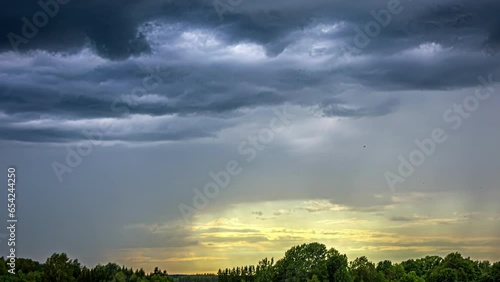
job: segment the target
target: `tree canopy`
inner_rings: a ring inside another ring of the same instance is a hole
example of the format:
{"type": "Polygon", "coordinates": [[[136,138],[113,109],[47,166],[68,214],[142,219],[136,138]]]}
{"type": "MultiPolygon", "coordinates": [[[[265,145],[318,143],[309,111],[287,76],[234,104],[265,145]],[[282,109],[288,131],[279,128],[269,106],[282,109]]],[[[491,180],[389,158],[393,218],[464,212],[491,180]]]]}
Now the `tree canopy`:
{"type": "Polygon", "coordinates": [[[169,275],[166,271],[156,267],[153,272],[147,273],[142,269],[127,268],[114,263],[110,263],[89,268],[80,264],[77,259],[71,259],[64,253],[55,253],[42,263],[29,259],[17,258],[16,263],[16,274],[8,273],[7,263],[4,258],[0,258],[0,281],[17,282],[21,281],[36,282],[183,282],[326,282],[332,281],[337,282],[500,282],[500,262],[477,261],[464,257],[459,253],[451,253],[444,258],[437,256],[428,256],[416,259],[411,259],[396,263],[386,260],[376,263],[371,261],[365,256],[361,256],[349,261],[346,255],[333,248],[328,249],[325,245],[318,243],[309,243],[295,246],[286,251],[282,259],[276,260],[272,258],[262,258],[256,265],[242,266],[217,270],[217,274],[189,275],[169,275]]]}
{"type": "Polygon", "coordinates": [[[283,258],[274,263],[274,258],[261,260],[256,267],[246,266],[229,269],[220,269],[218,273],[219,281],[226,282],[254,281],[291,282],[299,281],[342,282],[448,282],[500,282],[500,261],[493,264],[487,261],[474,261],[469,258],[464,258],[460,253],[452,253],[443,258],[436,256],[427,256],[423,258],[407,260],[399,263],[394,263],[388,260],[381,261],[376,264],[363,255],[349,262],[346,255],[333,248],[329,249],[324,245],[319,243],[311,243],[295,246],[286,251],[283,258]],[[246,269],[254,270],[251,275],[246,269]]]}

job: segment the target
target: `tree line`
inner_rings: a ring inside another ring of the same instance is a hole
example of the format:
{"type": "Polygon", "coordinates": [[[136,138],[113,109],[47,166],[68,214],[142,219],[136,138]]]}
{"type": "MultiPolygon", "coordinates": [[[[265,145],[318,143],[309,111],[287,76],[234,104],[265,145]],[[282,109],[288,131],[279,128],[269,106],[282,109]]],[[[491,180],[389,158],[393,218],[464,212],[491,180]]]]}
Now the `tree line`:
{"type": "Polygon", "coordinates": [[[73,260],[68,258],[67,254],[54,254],[43,263],[28,259],[16,258],[16,274],[8,273],[7,262],[4,258],[0,258],[0,282],[13,282],[23,281],[34,282],[210,282],[328,282],[332,281],[343,282],[500,282],[500,262],[476,261],[464,257],[459,253],[452,253],[443,258],[438,256],[427,256],[423,258],[406,260],[400,263],[396,263],[386,260],[377,263],[371,262],[365,255],[349,261],[346,255],[333,248],[329,249],[324,245],[319,243],[310,243],[291,247],[282,259],[277,260],[265,258],[259,261],[257,265],[220,269],[217,274],[189,275],[170,275],[165,271],[156,267],[153,272],[147,273],[142,269],[133,269],[111,263],[90,268],[81,265],[77,259],[73,260]]]}
{"type": "Polygon", "coordinates": [[[319,243],[311,243],[295,246],[288,250],[283,258],[277,261],[266,258],[260,260],[256,266],[249,266],[221,269],[217,273],[220,282],[329,282],[333,281],[338,282],[500,282],[500,262],[491,263],[487,261],[474,261],[469,258],[465,258],[459,253],[452,253],[443,258],[438,256],[427,256],[423,258],[406,260],[400,263],[394,263],[388,260],[382,261],[376,264],[363,255],[349,262],[347,256],[333,248],[329,249],[324,245],[319,243]]]}
{"type": "Polygon", "coordinates": [[[156,267],[153,272],[147,273],[142,269],[137,269],[127,268],[113,263],[109,263],[105,265],[98,265],[93,268],[89,268],[81,265],[77,259],[71,261],[65,253],[59,254],[56,253],[47,259],[45,263],[40,263],[30,259],[16,258],[16,273],[12,274],[8,272],[7,263],[4,258],[0,258],[0,281],[3,282],[98,282],[210,282],[217,281],[217,276],[212,274],[200,275],[179,275],[171,277],[167,272],[156,267]]]}

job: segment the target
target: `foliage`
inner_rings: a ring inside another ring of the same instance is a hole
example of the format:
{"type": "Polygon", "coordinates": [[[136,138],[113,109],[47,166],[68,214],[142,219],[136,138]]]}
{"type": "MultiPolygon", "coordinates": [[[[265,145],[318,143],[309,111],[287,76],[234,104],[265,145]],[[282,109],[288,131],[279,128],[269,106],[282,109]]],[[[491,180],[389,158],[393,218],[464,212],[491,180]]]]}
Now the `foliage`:
{"type": "Polygon", "coordinates": [[[423,258],[406,260],[400,263],[396,263],[386,260],[374,264],[365,256],[358,257],[349,263],[347,256],[334,249],[327,250],[326,246],[318,243],[312,243],[295,246],[288,250],[283,258],[274,263],[274,259],[263,258],[256,267],[248,266],[222,270],[218,272],[219,282],[230,282],[252,281],[261,282],[292,282],[296,281],[307,282],[419,282],[500,282],[500,261],[493,264],[487,261],[473,261],[469,258],[465,258],[459,253],[448,254],[444,259],[438,256],[427,256],[423,258]],[[245,268],[254,270],[253,275],[245,272],[245,268]]]}
{"type": "Polygon", "coordinates": [[[91,269],[81,265],[78,261],[69,259],[67,255],[63,253],[60,254],[56,253],[47,259],[44,264],[28,259],[24,259],[20,258],[16,259],[16,274],[7,273],[7,267],[5,259],[0,257],[0,281],[17,282],[100,282],[170,282],[175,280],[168,276],[167,271],[160,271],[157,267],[152,274],[146,274],[142,269],[134,271],[113,263],[109,263],[105,265],[98,265],[91,269]]]}
{"type": "Polygon", "coordinates": [[[327,253],[327,249],[325,245],[317,243],[313,243],[309,244],[304,244],[293,247],[285,253],[285,257],[281,260],[277,262],[277,280],[284,281],[306,281],[316,275],[318,280],[323,281],[327,279],[327,269],[326,265],[327,253]]]}

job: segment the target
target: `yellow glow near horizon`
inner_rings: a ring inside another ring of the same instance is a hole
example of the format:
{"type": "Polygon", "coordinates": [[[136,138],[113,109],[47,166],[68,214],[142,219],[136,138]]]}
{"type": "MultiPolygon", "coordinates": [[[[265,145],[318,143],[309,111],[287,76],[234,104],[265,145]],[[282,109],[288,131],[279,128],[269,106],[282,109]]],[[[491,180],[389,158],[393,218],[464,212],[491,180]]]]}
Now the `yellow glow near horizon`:
{"type": "MultiPolygon", "coordinates": [[[[197,242],[193,245],[165,248],[136,248],[116,250],[110,253],[110,259],[135,268],[142,267],[148,271],[157,266],[172,273],[214,273],[220,268],[254,264],[264,257],[281,258],[286,250],[295,245],[311,242],[319,242],[347,254],[350,260],[364,254],[374,261],[386,259],[397,261],[429,255],[443,255],[460,250],[464,255],[480,259],[498,260],[500,257],[493,255],[500,253],[498,237],[487,235],[465,237],[452,231],[453,227],[473,224],[461,214],[453,214],[449,217],[427,217],[414,214],[409,218],[397,218],[389,219],[376,212],[363,212],[324,200],[288,201],[249,203],[234,205],[227,209],[212,213],[205,213],[197,217],[196,222],[186,228],[191,239],[197,242]],[[417,233],[415,227],[426,229],[426,232],[417,233]]],[[[407,205],[407,199],[400,202],[407,205]]]]}

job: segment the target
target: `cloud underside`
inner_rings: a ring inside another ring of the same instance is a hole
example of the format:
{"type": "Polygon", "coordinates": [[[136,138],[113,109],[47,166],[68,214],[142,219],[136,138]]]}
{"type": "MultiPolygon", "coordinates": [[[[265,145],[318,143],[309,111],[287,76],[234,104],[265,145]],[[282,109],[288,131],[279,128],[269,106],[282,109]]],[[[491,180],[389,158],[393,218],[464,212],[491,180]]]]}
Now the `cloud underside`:
{"type": "Polygon", "coordinates": [[[245,2],[224,14],[222,21],[211,1],[100,1],[71,2],[57,5],[57,12],[48,18],[48,24],[37,28],[36,34],[26,42],[15,44],[19,52],[12,52],[12,34],[23,37],[25,20],[33,22],[33,15],[43,9],[35,2],[28,4],[11,3],[0,14],[0,33],[5,34],[0,40],[0,131],[2,140],[30,142],[68,142],[86,139],[84,132],[104,123],[111,123],[117,131],[103,132],[103,140],[139,142],[183,140],[216,136],[222,130],[232,126],[254,109],[279,106],[286,103],[314,111],[321,117],[361,118],[387,115],[397,111],[404,99],[404,91],[452,90],[476,86],[478,76],[496,72],[499,61],[496,51],[500,45],[500,26],[496,14],[500,4],[495,1],[445,1],[438,3],[432,1],[416,4],[400,2],[401,12],[390,16],[390,21],[375,37],[365,36],[363,47],[356,44],[359,35],[355,27],[364,30],[369,23],[376,20],[371,13],[387,9],[388,1],[372,1],[363,5],[329,1],[245,2]]]}

